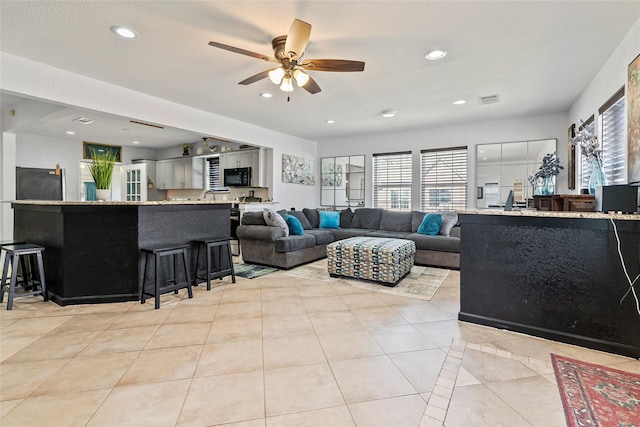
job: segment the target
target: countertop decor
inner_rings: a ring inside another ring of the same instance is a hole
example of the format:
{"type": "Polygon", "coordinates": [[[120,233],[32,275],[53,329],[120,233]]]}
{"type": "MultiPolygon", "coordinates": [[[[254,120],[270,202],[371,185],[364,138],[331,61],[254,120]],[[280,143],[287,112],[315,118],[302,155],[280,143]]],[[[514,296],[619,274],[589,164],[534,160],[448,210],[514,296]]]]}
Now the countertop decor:
{"type": "Polygon", "coordinates": [[[557,176],[563,168],[559,163],[560,163],[555,153],[547,153],[542,160],[542,164],[537,172],[533,175],[527,178],[534,188],[533,195],[552,195],[555,191],[555,176],[557,176]]]}
{"type": "Polygon", "coordinates": [[[587,160],[591,166],[591,173],[589,181],[589,194],[595,194],[595,187],[606,185],[606,177],[603,168],[602,150],[596,136],[591,131],[589,127],[584,125],[584,121],[581,120],[579,131],[572,140],[572,144],[580,147],[581,153],[587,160]]]}

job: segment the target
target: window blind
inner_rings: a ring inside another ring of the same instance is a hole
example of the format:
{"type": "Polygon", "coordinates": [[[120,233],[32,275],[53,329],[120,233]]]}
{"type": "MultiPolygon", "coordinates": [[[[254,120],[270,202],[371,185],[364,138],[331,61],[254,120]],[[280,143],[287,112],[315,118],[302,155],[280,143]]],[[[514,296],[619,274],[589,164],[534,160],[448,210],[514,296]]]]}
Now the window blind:
{"type": "Polygon", "coordinates": [[[411,151],[408,152],[385,153],[373,154],[373,207],[395,210],[411,210],[412,162],[411,151]]]}
{"type": "Polygon", "coordinates": [[[222,187],[220,176],[219,157],[213,157],[207,159],[207,190],[211,190],[218,187],[222,187]]]}
{"type": "Polygon", "coordinates": [[[420,202],[422,211],[432,211],[462,209],[467,207],[467,146],[451,148],[421,151],[421,193],[420,202]]]}
{"type": "Polygon", "coordinates": [[[625,117],[625,106],[624,87],[609,100],[599,109],[600,119],[600,127],[601,131],[600,140],[602,142],[603,156],[603,168],[605,173],[607,185],[627,184],[626,169],[626,140],[625,117]]]}

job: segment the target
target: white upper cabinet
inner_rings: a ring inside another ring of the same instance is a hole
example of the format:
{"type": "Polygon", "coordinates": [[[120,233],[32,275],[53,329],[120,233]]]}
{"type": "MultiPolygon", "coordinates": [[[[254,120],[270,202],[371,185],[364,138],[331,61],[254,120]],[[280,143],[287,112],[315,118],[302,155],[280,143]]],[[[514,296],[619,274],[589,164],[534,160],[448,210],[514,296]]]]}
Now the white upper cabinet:
{"type": "Polygon", "coordinates": [[[159,189],[204,189],[204,160],[201,158],[188,157],[175,159],[161,160],[156,163],[157,184],[159,189]]]}

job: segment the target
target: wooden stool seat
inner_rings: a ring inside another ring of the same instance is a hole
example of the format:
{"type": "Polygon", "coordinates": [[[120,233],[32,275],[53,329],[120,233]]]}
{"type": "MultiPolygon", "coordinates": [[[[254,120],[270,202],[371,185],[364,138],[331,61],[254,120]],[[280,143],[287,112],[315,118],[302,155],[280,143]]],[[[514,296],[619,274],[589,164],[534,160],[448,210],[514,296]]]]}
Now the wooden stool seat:
{"type": "Polygon", "coordinates": [[[190,247],[190,244],[166,245],[167,244],[153,247],[140,248],[145,256],[143,261],[144,265],[143,276],[139,288],[139,299],[143,305],[146,300],[146,296],[153,296],[155,300],[155,309],[160,308],[160,295],[167,292],[173,291],[178,294],[178,289],[187,288],[189,299],[193,297],[191,285],[191,279],[187,261],[188,256],[187,251],[190,247]],[[163,257],[173,257],[172,277],[164,280],[161,277],[163,273],[160,268],[163,257]],[[149,256],[154,260],[154,270],[153,280],[147,281],[147,272],[149,265],[149,256]],[[182,257],[182,263],[185,277],[184,281],[178,280],[178,258],[182,257]],[[153,287],[148,289],[147,285],[153,282],[153,287]]]}
{"type": "Polygon", "coordinates": [[[42,254],[45,248],[34,244],[14,243],[1,245],[1,249],[5,252],[5,258],[2,273],[0,299],[0,303],[3,303],[5,289],[8,293],[7,310],[12,310],[14,297],[18,297],[36,295],[43,295],[44,301],[48,301],[42,254]],[[7,285],[7,281],[8,271],[11,266],[11,276],[7,285]],[[22,288],[23,292],[16,294],[16,287],[22,288]],[[21,269],[21,281],[18,280],[18,269],[21,269]]]}
{"type": "Polygon", "coordinates": [[[194,240],[193,242],[196,246],[196,254],[194,258],[194,285],[196,285],[198,279],[204,279],[207,283],[207,290],[211,290],[211,279],[219,279],[231,275],[232,277],[232,284],[236,282],[230,242],[231,238],[226,238],[212,237],[194,240]],[[205,269],[201,272],[199,268],[200,254],[201,247],[204,247],[205,261],[205,269]],[[217,249],[217,256],[212,264],[212,253],[214,256],[217,249]]]}

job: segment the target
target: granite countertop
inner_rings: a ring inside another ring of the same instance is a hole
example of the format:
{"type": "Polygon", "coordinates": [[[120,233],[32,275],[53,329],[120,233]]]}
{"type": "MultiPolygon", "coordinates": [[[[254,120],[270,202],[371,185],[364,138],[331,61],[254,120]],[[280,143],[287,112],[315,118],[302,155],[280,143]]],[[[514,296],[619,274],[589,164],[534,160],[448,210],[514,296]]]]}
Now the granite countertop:
{"type": "Polygon", "coordinates": [[[146,201],[142,202],[130,201],[109,201],[105,202],[95,201],[62,201],[40,200],[10,200],[1,202],[16,204],[27,205],[47,205],[54,206],[63,205],[67,206],[80,205],[90,206],[103,205],[103,206],[110,205],[151,205],[196,205],[205,204],[209,205],[214,204],[230,204],[234,202],[230,201],[198,200],[179,200],[146,201]]]}
{"type": "Polygon", "coordinates": [[[506,211],[495,209],[468,209],[464,210],[455,210],[459,214],[482,215],[520,216],[539,217],[568,218],[604,219],[631,220],[640,221],[640,214],[626,214],[612,213],[590,212],[556,211],[541,211],[525,209],[521,210],[506,211]]]}

